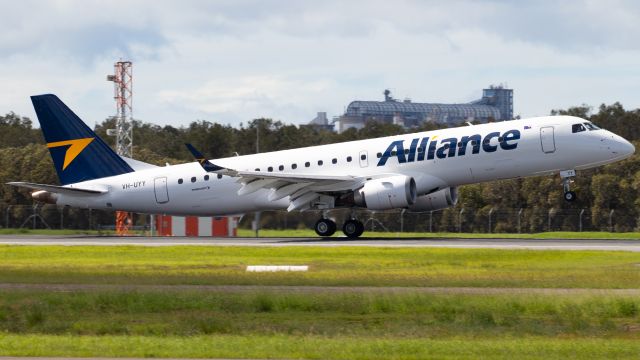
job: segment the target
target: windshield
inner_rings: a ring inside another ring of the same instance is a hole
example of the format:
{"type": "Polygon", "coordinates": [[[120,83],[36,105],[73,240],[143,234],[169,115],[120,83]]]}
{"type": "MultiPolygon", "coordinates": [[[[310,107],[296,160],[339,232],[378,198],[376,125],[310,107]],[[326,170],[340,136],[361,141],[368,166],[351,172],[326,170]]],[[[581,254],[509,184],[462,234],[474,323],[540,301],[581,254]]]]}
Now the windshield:
{"type": "Polygon", "coordinates": [[[586,128],[590,130],[591,131],[595,130],[599,130],[600,128],[594,124],[590,122],[585,122],[584,124],[586,128]]]}

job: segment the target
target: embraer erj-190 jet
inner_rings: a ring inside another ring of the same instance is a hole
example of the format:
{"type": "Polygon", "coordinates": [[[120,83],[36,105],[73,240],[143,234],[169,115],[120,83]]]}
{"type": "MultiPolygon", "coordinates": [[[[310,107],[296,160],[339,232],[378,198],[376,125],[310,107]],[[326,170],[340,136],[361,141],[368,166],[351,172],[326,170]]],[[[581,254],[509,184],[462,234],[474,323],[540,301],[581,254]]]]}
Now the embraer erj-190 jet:
{"type": "MultiPolygon", "coordinates": [[[[635,151],[634,146],[623,138],[581,118],[568,116],[551,116],[467,126],[365,140],[209,160],[187,143],[198,162],[159,167],[119,156],[54,95],[37,95],[31,98],[62,186],[19,182],[9,184],[37,190],[31,194],[35,200],[66,206],[97,209],[121,210],[141,213],[206,216],[236,214],[265,210],[327,210],[337,208],[361,208],[373,210],[404,209],[411,211],[432,211],[454,206],[458,198],[457,188],[462,185],[493,180],[555,174],[559,173],[563,182],[565,199],[572,202],[577,195],[570,190],[570,179],[576,171],[611,163],[631,156],[635,151]]],[[[357,238],[364,232],[363,224],[352,215],[343,222],[342,230],[348,238],[357,238]]],[[[315,225],[315,230],[319,236],[330,236],[336,232],[337,223],[322,215],[315,225]]]]}

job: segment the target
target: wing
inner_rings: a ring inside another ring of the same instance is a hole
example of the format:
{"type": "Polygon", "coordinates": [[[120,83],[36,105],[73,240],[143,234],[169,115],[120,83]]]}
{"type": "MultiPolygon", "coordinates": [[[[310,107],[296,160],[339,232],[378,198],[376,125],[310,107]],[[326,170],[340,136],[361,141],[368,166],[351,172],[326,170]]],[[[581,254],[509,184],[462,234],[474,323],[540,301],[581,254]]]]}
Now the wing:
{"type": "Polygon", "coordinates": [[[236,177],[242,186],[238,191],[238,195],[248,195],[263,189],[271,190],[267,198],[271,201],[276,201],[288,197],[290,202],[287,211],[304,210],[313,207],[328,208],[333,207],[334,196],[326,195],[339,195],[360,188],[366,180],[364,177],[351,175],[303,174],[298,173],[247,171],[243,171],[222,167],[214,164],[210,161],[205,159],[203,155],[190,144],[185,144],[205,171],[236,177]]]}

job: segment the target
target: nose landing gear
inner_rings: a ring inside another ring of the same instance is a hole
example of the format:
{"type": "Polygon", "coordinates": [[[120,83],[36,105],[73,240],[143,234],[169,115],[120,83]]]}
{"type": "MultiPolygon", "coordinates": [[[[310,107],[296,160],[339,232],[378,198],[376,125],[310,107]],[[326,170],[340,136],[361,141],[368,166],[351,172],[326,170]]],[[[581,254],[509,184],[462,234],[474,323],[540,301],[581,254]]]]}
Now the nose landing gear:
{"type": "Polygon", "coordinates": [[[560,175],[562,179],[562,181],[564,192],[564,198],[567,202],[571,202],[575,201],[576,197],[576,193],[570,190],[570,184],[574,180],[570,179],[576,175],[575,170],[566,170],[560,172],[560,175]]]}

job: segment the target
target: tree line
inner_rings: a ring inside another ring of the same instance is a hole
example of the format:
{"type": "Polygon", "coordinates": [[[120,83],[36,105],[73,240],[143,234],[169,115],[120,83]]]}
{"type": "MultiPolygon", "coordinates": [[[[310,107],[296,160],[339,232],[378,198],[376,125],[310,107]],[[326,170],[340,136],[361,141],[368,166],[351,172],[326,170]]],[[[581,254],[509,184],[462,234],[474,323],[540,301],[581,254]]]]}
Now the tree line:
{"type": "MultiPolygon", "coordinates": [[[[595,169],[579,171],[572,188],[579,196],[573,204],[563,201],[561,181],[558,176],[506,180],[463,186],[460,190],[460,200],[456,207],[430,214],[429,225],[440,231],[456,231],[535,232],[547,229],[550,221],[555,222],[556,228],[562,228],[562,221],[575,225],[579,211],[586,210],[584,229],[605,230],[612,226],[617,231],[630,231],[640,228],[640,214],[637,209],[640,204],[640,155],[636,154],[627,160],[595,169]],[[527,216],[517,224],[513,215],[517,211],[525,212],[527,216]],[[615,224],[610,223],[611,210],[615,210],[615,224]],[[550,211],[554,214],[570,214],[551,218],[550,211]]],[[[368,123],[361,129],[349,129],[340,134],[313,126],[296,126],[261,117],[235,127],[203,120],[193,121],[187,127],[161,126],[149,122],[134,121],[134,158],[158,165],[181,163],[194,160],[183,144],[190,142],[210,158],[216,158],[295,148],[437,129],[443,125],[426,123],[421,128],[406,130],[397,125],[373,122],[368,123]]],[[[0,196],[0,212],[9,205],[28,205],[33,203],[28,191],[16,189],[3,184],[10,181],[26,181],[55,184],[58,180],[40,130],[34,127],[31,120],[13,113],[0,116],[0,196]]],[[[633,142],[636,146],[640,145],[640,110],[626,110],[619,102],[594,109],[585,105],[550,112],[555,115],[570,115],[582,117],[633,142]]],[[[115,127],[114,119],[107,119],[95,126],[96,133],[113,146],[115,139],[106,134],[107,129],[115,127]]],[[[303,215],[287,215],[287,226],[308,227],[315,217],[303,215]]],[[[264,227],[283,227],[282,214],[264,214],[261,221],[264,227]]],[[[413,229],[427,230],[424,218],[408,216],[407,220],[413,229]]],[[[376,215],[384,223],[397,225],[397,213],[376,215]]],[[[102,215],[105,222],[112,221],[112,214],[102,215]]]]}

